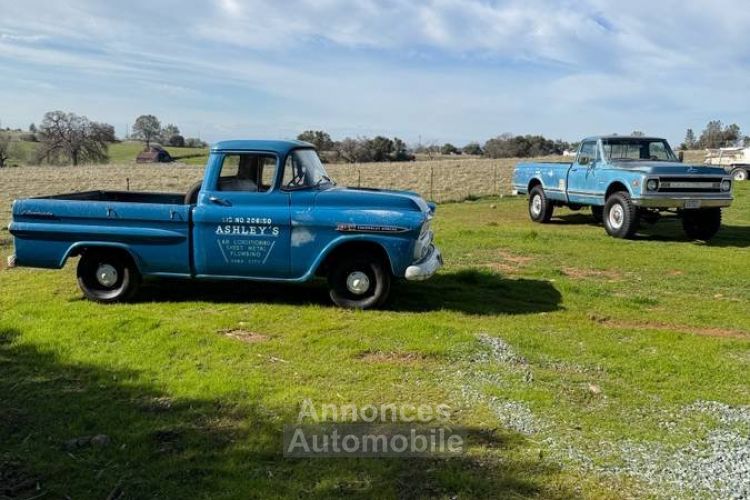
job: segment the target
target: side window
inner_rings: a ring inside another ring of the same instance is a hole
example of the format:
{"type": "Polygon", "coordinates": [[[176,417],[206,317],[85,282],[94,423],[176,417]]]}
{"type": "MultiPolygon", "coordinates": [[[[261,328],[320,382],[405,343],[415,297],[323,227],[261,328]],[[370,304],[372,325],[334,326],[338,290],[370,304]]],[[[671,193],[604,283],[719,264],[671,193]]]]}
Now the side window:
{"type": "Polygon", "coordinates": [[[274,155],[259,153],[233,153],[224,155],[217,190],[222,191],[245,192],[265,192],[271,189],[274,183],[277,166],[277,160],[274,155]]]}
{"type": "Polygon", "coordinates": [[[668,160],[669,156],[665,144],[662,142],[649,142],[649,158],[653,159],[664,160],[668,160]]]}
{"type": "Polygon", "coordinates": [[[578,160],[579,163],[585,163],[597,160],[597,150],[595,141],[588,141],[581,144],[578,160]],[[583,160],[585,158],[588,160],[583,160]]]}

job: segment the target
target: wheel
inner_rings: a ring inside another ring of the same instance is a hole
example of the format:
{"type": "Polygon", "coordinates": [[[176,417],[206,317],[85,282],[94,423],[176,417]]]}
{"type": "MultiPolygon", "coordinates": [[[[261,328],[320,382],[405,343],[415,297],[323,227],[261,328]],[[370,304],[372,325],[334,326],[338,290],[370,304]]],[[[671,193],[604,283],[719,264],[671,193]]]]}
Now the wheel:
{"type": "Polygon", "coordinates": [[[591,208],[591,212],[593,220],[598,224],[601,224],[603,221],[603,215],[604,207],[598,206],[592,206],[591,208]]]}
{"type": "Polygon", "coordinates": [[[331,300],[340,307],[352,309],[367,309],[377,307],[383,304],[387,298],[390,291],[391,277],[390,273],[382,259],[372,254],[363,253],[358,255],[347,256],[334,263],[328,275],[328,280],[331,300]]]}
{"type": "Polygon", "coordinates": [[[738,181],[744,181],[748,179],[748,172],[746,169],[742,168],[735,168],[731,173],[733,180],[738,181]]]}
{"type": "Polygon", "coordinates": [[[688,210],[681,211],[681,215],[683,228],[687,236],[691,239],[707,241],[713,238],[721,227],[722,214],[720,208],[706,208],[708,209],[688,210]]]}
{"type": "Polygon", "coordinates": [[[105,303],[124,301],[132,297],[136,291],[140,282],[140,275],[131,258],[116,250],[97,249],[84,251],[77,266],[78,284],[85,297],[94,301],[105,303]]]}
{"type": "Polygon", "coordinates": [[[632,202],[630,196],[627,192],[616,192],[608,198],[603,211],[603,220],[606,231],[611,236],[619,238],[632,238],[638,229],[639,223],[639,213],[637,208],[632,202]]]}
{"type": "Polygon", "coordinates": [[[543,223],[549,222],[552,216],[554,208],[552,204],[547,198],[542,186],[536,186],[530,191],[529,204],[529,212],[531,220],[536,222],[543,223]]]}

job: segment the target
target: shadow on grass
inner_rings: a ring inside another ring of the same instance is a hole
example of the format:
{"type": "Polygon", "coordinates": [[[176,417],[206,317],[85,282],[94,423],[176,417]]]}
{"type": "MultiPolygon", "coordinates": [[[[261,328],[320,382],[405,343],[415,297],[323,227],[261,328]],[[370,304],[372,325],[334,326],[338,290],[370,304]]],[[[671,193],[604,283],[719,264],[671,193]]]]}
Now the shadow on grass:
{"type": "MultiPolygon", "coordinates": [[[[642,223],[636,236],[635,240],[647,241],[682,242],[694,242],[685,235],[679,217],[670,215],[662,217],[656,224],[642,223]]],[[[750,226],[722,225],[718,233],[707,245],[711,247],[728,247],[745,248],[750,247],[750,226]]],[[[586,225],[600,227],[604,233],[603,225],[595,222],[588,212],[580,213],[566,214],[552,219],[551,224],[569,224],[586,225]]]]}
{"type": "Polygon", "coordinates": [[[465,456],[447,459],[284,459],[281,452],[283,422],[294,423],[293,409],[286,415],[276,415],[260,406],[251,407],[230,401],[191,399],[174,400],[150,385],[143,385],[139,372],[64,362],[55,355],[24,342],[17,330],[0,329],[0,439],[4,446],[0,458],[0,498],[166,498],[363,497],[412,498],[423,497],[517,497],[536,496],[570,498],[574,496],[560,485],[559,469],[533,458],[515,461],[504,456],[526,443],[517,435],[502,435],[479,429],[468,435],[470,443],[499,453],[503,460],[481,461],[465,456]],[[80,437],[101,434],[109,437],[98,445],[80,437]]]}
{"type": "MultiPolygon", "coordinates": [[[[561,295],[550,282],[525,279],[505,279],[496,274],[482,270],[465,270],[456,272],[440,272],[425,282],[394,282],[389,300],[384,309],[405,312],[423,312],[445,309],[474,315],[525,314],[559,310],[561,295]]],[[[161,302],[203,301],[221,303],[239,303],[246,302],[333,306],[329,298],[326,284],[321,280],[302,285],[296,285],[235,281],[198,281],[157,280],[146,283],[133,300],[140,302],[161,302]]]]}

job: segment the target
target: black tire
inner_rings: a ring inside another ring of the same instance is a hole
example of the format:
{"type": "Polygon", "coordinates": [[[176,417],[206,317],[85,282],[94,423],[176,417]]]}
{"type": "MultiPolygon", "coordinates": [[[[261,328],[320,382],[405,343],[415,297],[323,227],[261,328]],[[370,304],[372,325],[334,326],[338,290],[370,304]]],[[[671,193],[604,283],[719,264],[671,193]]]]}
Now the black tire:
{"type": "Polygon", "coordinates": [[[736,169],[732,170],[731,175],[734,181],[744,181],[748,180],[748,178],[749,174],[747,169],[741,168],[734,168],[736,169]]]}
{"type": "Polygon", "coordinates": [[[121,251],[109,249],[94,249],[85,251],[80,258],[77,269],[78,284],[85,297],[91,300],[103,303],[121,302],[130,299],[136,292],[140,283],[140,275],[130,256],[121,251]]]}
{"type": "Polygon", "coordinates": [[[553,214],[554,208],[553,204],[547,198],[543,188],[538,185],[531,190],[529,196],[529,214],[532,221],[540,223],[547,223],[550,221],[553,214]]]}
{"type": "Polygon", "coordinates": [[[633,237],[638,229],[640,221],[640,217],[638,209],[632,202],[629,193],[621,191],[613,194],[607,199],[603,212],[603,220],[606,231],[612,237],[628,239],[633,237]]]}
{"type": "Polygon", "coordinates": [[[328,282],[330,290],[330,298],[337,306],[349,309],[367,309],[379,307],[387,300],[390,291],[391,275],[381,257],[368,253],[343,257],[332,265],[328,275],[328,282]],[[352,288],[363,284],[361,280],[357,280],[357,272],[368,279],[365,284],[366,288],[355,292],[352,288]]]}
{"type": "Polygon", "coordinates": [[[683,228],[686,234],[690,239],[697,240],[708,241],[714,237],[721,227],[722,213],[720,208],[706,208],[708,209],[686,210],[681,211],[681,216],[683,228]]]}
{"type": "Polygon", "coordinates": [[[603,220],[604,207],[600,206],[591,206],[591,212],[593,220],[598,224],[602,224],[603,220]]]}

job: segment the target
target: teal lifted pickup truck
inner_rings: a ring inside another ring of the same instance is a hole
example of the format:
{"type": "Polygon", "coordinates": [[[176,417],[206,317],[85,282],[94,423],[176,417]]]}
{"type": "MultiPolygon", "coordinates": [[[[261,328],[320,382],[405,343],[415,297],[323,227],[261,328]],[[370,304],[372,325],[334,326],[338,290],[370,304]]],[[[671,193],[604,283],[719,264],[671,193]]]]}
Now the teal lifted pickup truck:
{"type": "Polygon", "coordinates": [[[684,230],[690,239],[709,240],[721,229],[722,208],[732,205],[732,179],[723,169],[703,166],[690,166],[682,163],[682,157],[676,156],[665,139],[645,137],[602,136],[583,139],[573,163],[520,163],[515,169],[512,182],[514,193],[529,194],[529,213],[532,220],[541,223],[550,222],[555,207],[566,206],[575,210],[589,206],[596,221],[603,222],[608,235],[620,238],[630,238],[634,236],[642,220],[653,223],[658,221],[663,212],[674,212],[681,218],[684,230]]]}

